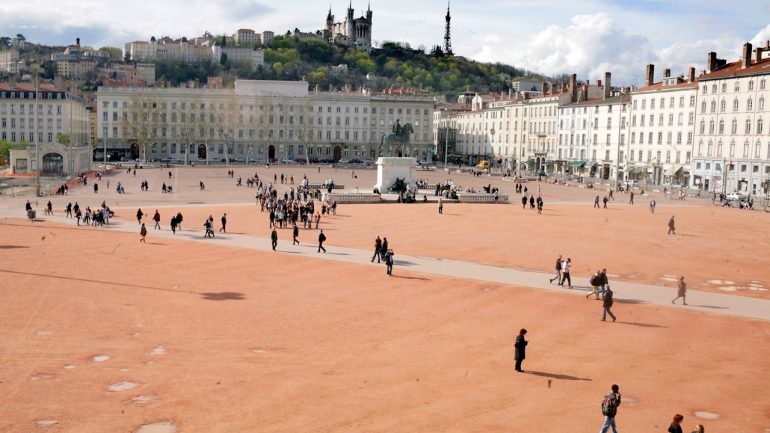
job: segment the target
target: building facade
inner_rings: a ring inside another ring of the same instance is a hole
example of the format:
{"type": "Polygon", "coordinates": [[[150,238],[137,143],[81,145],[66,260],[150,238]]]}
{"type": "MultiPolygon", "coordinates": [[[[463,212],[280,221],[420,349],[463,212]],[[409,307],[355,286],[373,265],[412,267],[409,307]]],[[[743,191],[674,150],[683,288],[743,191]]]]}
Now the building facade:
{"type": "Polygon", "coordinates": [[[253,46],[257,44],[257,43],[261,43],[261,39],[260,35],[251,29],[238,29],[233,36],[235,43],[244,46],[253,46]]]}
{"type": "Polygon", "coordinates": [[[216,44],[211,48],[212,54],[212,61],[218,63],[222,60],[222,54],[226,55],[228,60],[232,62],[247,61],[253,70],[255,70],[259,67],[264,65],[264,52],[262,49],[258,49],[247,47],[223,47],[217,44],[216,44]]]}
{"type": "Polygon", "coordinates": [[[770,43],[752,52],[752,45],[748,43],[743,46],[741,60],[729,63],[716,58],[716,53],[709,53],[707,60],[708,71],[698,78],[698,95],[694,145],[693,150],[691,186],[718,194],[737,191],[743,194],[768,196],[770,177],[770,105],[770,60],[770,43]]]}
{"type": "Polygon", "coordinates": [[[695,81],[695,69],[691,68],[687,77],[672,77],[669,70],[665,69],[662,81],[654,83],[654,66],[648,64],[644,86],[631,92],[631,133],[625,160],[627,178],[644,184],[688,186],[690,177],[690,167],[695,126],[697,89],[698,85],[695,81]]]}
{"type": "Polygon", "coordinates": [[[33,83],[26,82],[15,85],[0,82],[0,139],[19,144],[26,143],[28,147],[11,151],[11,169],[16,173],[26,173],[35,172],[40,165],[42,175],[49,176],[75,175],[80,172],[90,169],[90,149],[87,145],[88,141],[88,118],[85,101],[47,83],[41,83],[37,92],[33,83]]]}
{"type": "Polygon", "coordinates": [[[162,38],[159,40],[153,37],[148,41],[138,41],[126,43],[124,49],[124,56],[128,55],[131,61],[144,62],[176,60],[185,63],[192,63],[205,61],[212,58],[211,47],[201,45],[197,45],[192,42],[181,39],[179,40],[173,40],[169,38],[162,38]]]}
{"type": "Polygon", "coordinates": [[[11,74],[19,74],[19,52],[14,49],[2,49],[0,52],[0,72],[5,72],[11,74]]]}
{"type": "Polygon", "coordinates": [[[605,180],[622,180],[623,162],[625,158],[627,138],[629,131],[627,120],[630,112],[630,96],[622,92],[613,91],[610,80],[612,76],[607,72],[604,81],[598,81],[597,88],[601,88],[603,92],[602,96],[564,105],[559,108],[558,132],[557,171],[563,174],[586,175],[605,180]]]}
{"type": "Polygon", "coordinates": [[[127,158],[159,159],[166,158],[189,162],[304,160],[309,161],[350,159],[373,160],[378,156],[401,155],[429,159],[433,148],[431,137],[434,100],[429,96],[399,96],[358,92],[309,92],[307,82],[237,80],[233,89],[182,88],[100,88],[97,93],[98,147],[105,146],[112,159],[127,158]],[[408,143],[402,144],[387,139],[396,123],[403,125],[409,123],[413,129],[408,143]]]}

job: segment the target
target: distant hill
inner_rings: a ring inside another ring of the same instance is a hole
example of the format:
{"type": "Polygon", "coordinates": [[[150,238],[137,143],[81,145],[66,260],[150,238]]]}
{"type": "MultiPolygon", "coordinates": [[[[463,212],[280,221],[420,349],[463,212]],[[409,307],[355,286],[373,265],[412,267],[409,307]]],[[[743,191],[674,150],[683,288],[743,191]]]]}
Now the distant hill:
{"type": "Polygon", "coordinates": [[[453,95],[466,90],[484,92],[507,92],[512,79],[523,76],[540,77],[522,69],[499,63],[492,64],[475,62],[462,57],[437,55],[431,55],[403,44],[388,42],[369,53],[364,50],[334,45],[320,39],[301,39],[290,36],[275,36],[270,47],[265,48],[265,67],[251,72],[246,64],[211,64],[187,65],[176,62],[158,62],[156,68],[157,78],[167,80],[174,84],[192,79],[204,81],[209,76],[221,74],[230,79],[236,78],[295,80],[305,79],[313,89],[317,86],[321,90],[340,89],[347,85],[357,88],[365,86],[378,90],[394,85],[411,86],[442,94],[453,95]]]}

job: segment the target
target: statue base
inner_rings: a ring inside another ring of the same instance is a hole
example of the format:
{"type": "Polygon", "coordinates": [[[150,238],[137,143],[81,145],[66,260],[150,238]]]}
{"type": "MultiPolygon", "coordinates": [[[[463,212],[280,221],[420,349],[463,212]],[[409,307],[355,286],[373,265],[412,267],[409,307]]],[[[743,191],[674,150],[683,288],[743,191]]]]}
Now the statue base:
{"type": "Polygon", "coordinates": [[[417,163],[416,158],[406,157],[379,157],[376,162],[378,168],[377,175],[377,184],[373,187],[377,189],[382,193],[386,193],[396,180],[398,178],[404,179],[406,184],[415,182],[415,174],[417,163]]]}

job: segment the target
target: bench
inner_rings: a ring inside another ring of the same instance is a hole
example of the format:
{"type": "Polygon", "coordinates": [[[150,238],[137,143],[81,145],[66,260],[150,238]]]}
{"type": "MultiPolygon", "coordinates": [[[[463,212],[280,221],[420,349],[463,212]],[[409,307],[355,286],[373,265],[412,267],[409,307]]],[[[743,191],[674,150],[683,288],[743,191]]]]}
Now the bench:
{"type": "Polygon", "coordinates": [[[381,199],[380,195],[371,193],[338,193],[334,193],[328,194],[326,196],[328,200],[333,200],[341,204],[357,204],[376,203],[380,203],[381,199]]]}
{"type": "Polygon", "coordinates": [[[458,199],[460,203],[509,203],[509,198],[507,194],[499,194],[497,201],[493,194],[479,193],[458,193],[458,199]]]}

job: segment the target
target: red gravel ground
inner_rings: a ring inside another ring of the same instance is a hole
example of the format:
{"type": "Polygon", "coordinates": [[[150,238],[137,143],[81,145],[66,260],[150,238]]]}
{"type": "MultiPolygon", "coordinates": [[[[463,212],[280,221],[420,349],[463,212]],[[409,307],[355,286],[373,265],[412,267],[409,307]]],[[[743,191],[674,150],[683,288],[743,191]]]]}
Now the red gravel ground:
{"type": "MultiPolygon", "coordinates": [[[[601,424],[600,399],[612,383],[619,383],[624,397],[617,419],[621,431],[664,431],[674,413],[684,414],[687,429],[699,421],[711,432],[762,432],[770,427],[770,404],[764,396],[770,383],[767,361],[770,357],[770,323],[617,301],[618,323],[599,322],[599,303],[578,296],[395,271],[397,276],[387,280],[382,269],[293,256],[150,237],[145,246],[132,234],[10,219],[0,221],[3,260],[0,281],[0,432],[133,432],[148,422],[172,421],[180,432],[501,432],[597,432],[601,424]],[[529,346],[524,375],[513,372],[513,340],[520,327],[528,328],[529,346]],[[125,380],[139,385],[131,390],[111,392],[108,387],[125,380]],[[716,421],[696,420],[696,410],[719,414],[716,421]],[[58,422],[50,428],[37,425],[45,419],[58,422]],[[96,355],[109,355],[105,362],[93,362],[96,355]],[[149,354],[162,345],[166,355],[149,354]],[[150,398],[139,405],[133,399],[140,396],[150,398]]],[[[642,208],[595,211],[574,206],[549,207],[542,217],[515,207],[447,206],[444,217],[435,217],[435,206],[343,206],[327,227],[330,245],[350,244],[369,248],[374,233],[386,234],[399,252],[548,269],[556,252],[572,256],[580,274],[604,264],[610,271],[652,282],[658,275],[683,273],[695,282],[711,278],[750,279],[768,267],[762,252],[764,214],[751,214],[730,227],[729,234],[715,233],[720,210],[702,207],[676,211],[681,236],[665,237],[666,210],[652,217],[642,208]]],[[[267,224],[249,208],[228,208],[233,231],[266,233],[267,224]]],[[[188,226],[197,228],[207,210],[186,210],[188,226]]]]}
{"type": "MultiPolygon", "coordinates": [[[[744,212],[708,205],[680,205],[676,202],[660,204],[656,213],[651,214],[645,205],[628,206],[624,203],[610,204],[610,209],[593,209],[590,204],[558,204],[546,207],[543,214],[514,205],[485,205],[445,204],[444,215],[438,215],[436,204],[339,205],[336,216],[322,216],[321,224],[331,244],[372,250],[376,235],[387,237],[395,253],[446,258],[551,272],[557,254],[572,258],[573,277],[583,284],[595,270],[605,267],[614,279],[664,285],[676,287],[675,276],[684,275],[690,287],[708,291],[727,292],[747,296],[770,298],[766,269],[770,269],[770,255],[762,253],[770,242],[770,215],[763,212],[744,212]],[[667,222],[673,214],[676,220],[676,235],[668,235],[667,222]],[[730,283],[711,284],[714,279],[730,283]],[[759,291],[751,283],[761,285],[759,291]]],[[[229,231],[269,238],[268,213],[261,213],[256,205],[206,206],[160,208],[165,228],[173,212],[183,211],[186,227],[203,231],[202,223],[210,215],[214,216],[218,228],[222,213],[227,212],[229,231]]],[[[301,230],[300,241],[315,242],[318,233],[301,230]]],[[[136,208],[119,211],[120,218],[133,219],[136,208]]],[[[278,231],[282,240],[291,240],[291,227],[278,231]]],[[[144,206],[143,211],[151,217],[155,209],[144,206]]]]}

